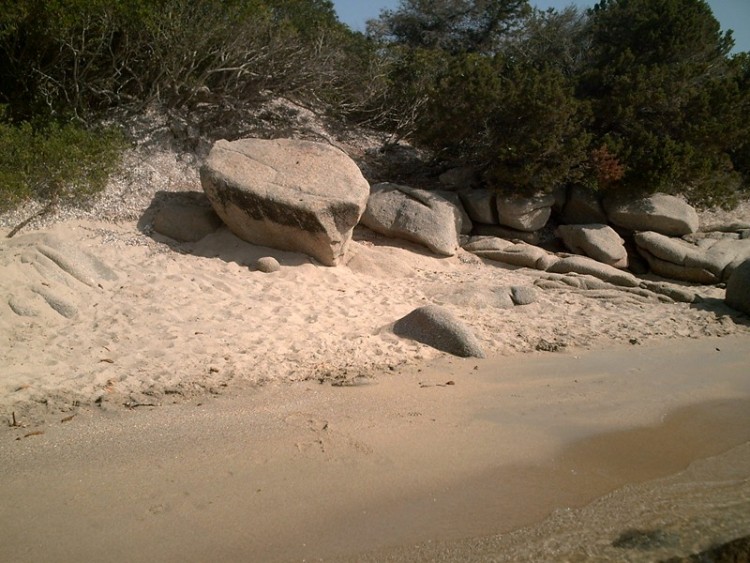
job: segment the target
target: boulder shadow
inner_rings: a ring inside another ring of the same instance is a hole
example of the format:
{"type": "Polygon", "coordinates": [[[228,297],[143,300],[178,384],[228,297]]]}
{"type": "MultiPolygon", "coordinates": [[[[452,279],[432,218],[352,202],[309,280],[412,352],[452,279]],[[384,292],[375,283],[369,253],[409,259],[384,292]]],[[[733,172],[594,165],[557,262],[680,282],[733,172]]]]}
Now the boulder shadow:
{"type": "Polygon", "coordinates": [[[228,263],[232,262],[255,270],[258,259],[265,257],[273,257],[283,266],[299,266],[305,264],[319,264],[314,259],[302,253],[286,251],[250,243],[239,238],[228,229],[214,211],[205,193],[196,191],[182,192],[173,192],[159,191],[139,220],[137,226],[142,233],[159,243],[166,245],[176,253],[205,258],[217,258],[228,263]]]}

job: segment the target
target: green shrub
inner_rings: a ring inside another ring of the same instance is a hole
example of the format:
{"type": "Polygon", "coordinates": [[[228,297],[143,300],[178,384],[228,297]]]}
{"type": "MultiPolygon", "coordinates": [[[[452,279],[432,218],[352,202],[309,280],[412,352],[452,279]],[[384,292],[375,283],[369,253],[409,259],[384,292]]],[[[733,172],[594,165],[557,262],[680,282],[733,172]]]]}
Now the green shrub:
{"type": "Polygon", "coordinates": [[[53,123],[35,127],[28,122],[16,124],[0,121],[0,210],[6,210],[25,200],[36,199],[55,205],[61,203],[84,204],[90,197],[103,189],[110,175],[117,168],[124,145],[123,135],[116,129],[89,129],[70,123],[61,125],[53,123]]]}

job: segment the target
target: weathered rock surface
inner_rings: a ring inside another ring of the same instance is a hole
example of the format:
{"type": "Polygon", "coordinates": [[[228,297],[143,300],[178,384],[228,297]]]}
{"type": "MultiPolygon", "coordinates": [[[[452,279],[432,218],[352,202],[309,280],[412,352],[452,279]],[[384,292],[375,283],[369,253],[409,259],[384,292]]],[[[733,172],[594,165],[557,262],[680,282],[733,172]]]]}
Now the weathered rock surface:
{"type": "Polygon", "coordinates": [[[195,242],[214,232],[222,225],[222,221],[211,206],[210,202],[206,200],[205,204],[195,203],[176,203],[165,206],[156,211],[153,221],[153,230],[158,233],[179,242],[195,242]]]}
{"type": "Polygon", "coordinates": [[[617,285],[627,287],[636,287],[639,285],[638,281],[632,274],[625,272],[613,267],[582,256],[571,256],[559,260],[546,270],[549,272],[562,274],[573,273],[593,276],[604,281],[617,285]]]}
{"type": "Polygon", "coordinates": [[[750,259],[744,261],[734,269],[727,283],[725,301],[727,305],[739,311],[750,314],[750,259]]]}
{"type": "Polygon", "coordinates": [[[669,237],[653,232],[641,232],[635,234],[634,239],[639,251],[647,260],[653,272],[664,277],[698,283],[710,284],[726,281],[737,266],[750,257],[750,241],[744,239],[722,238],[703,238],[692,244],[682,239],[669,237]]]}
{"type": "Polygon", "coordinates": [[[366,209],[361,219],[363,225],[386,236],[404,239],[423,245],[439,255],[453,256],[458,250],[458,229],[461,219],[459,210],[452,203],[436,193],[390,183],[383,183],[372,186],[366,209]]]}
{"type": "Polygon", "coordinates": [[[528,305],[536,302],[538,298],[537,292],[532,286],[513,286],[511,289],[511,297],[515,305],[519,306],[528,305]]]}
{"type": "Polygon", "coordinates": [[[455,192],[443,190],[438,190],[432,193],[434,193],[442,197],[451,203],[456,208],[457,232],[462,235],[469,235],[473,228],[473,224],[472,220],[467,212],[459,195],[455,192]]]}
{"type": "Polygon", "coordinates": [[[554,232],[571,252],[584,255],[606,264],[619,268],[626,268],[628,264],[628,259],[623,239],[611,227],[601,224],[591,224],[587,225],[561,225],[554,232]]]}
{"type": "Polygon", "coordinates": [[[617,226],[634,231],[651,231],[670,236],[680,236],[695,232],[699,227],[699,218],[694,208],[681,199],[674,196],[663,194],[655,194],[650,196],[634,199],[605,198],[604,206],[609,222],[617,226]]]}
{"type": "Polygon", "coordinates": [[[553,195],[543,195],[527,198],[501,196],[497,195],[498,224],[522,231],[530,232],[542,229],[550,218],[552,206],[555,202],[553,195]]]}
{"type": "Polygon", "coordinates": [[[560,218],[563,223],[570,224],[607,224],[607,218],[598,195],[594,192],[581,186],[572,186],[568,192],[565,204],[560,218]]]}
{"type": "Polygon", "coordinates": [[[489,225],[496,225],[498,220],[496,197],[496,192],[486,189],[475,189],[473,190],[462,190],[459,194],[465,209],[472,221],[489,225]]]}
{"type": "Polygon", "coordinates": [[[435,305],[429,305],[418,308],[394,323],[393,332],[399,336],[412,339],[442,351],[461,357],[484,357],[484,353],[478,340],[468,326],[446,309],[435,305]]]}
{"type": "Polygon", "coordinates": [[[491,225],[478,223],[474,223],[472,235],[477,236],[487,236],[500,238],[512,241],[519,241],[531,244],[538,244],[541,240],[540,231],[529,232],[521,231],[498,225],[491,225]]]}
{"type": "Polygon", "coordinates": [[[218,215],[237,236],[253,244],[306,253],[326,265],[337,265],[344,254],[354,228],[364,211],[369,193],[369,186],[355,163],[343,152],[327,144],[297,140],[281,139],[275,140],[244,139],[233,142],[217,141],[200,171],[202,186],[218,215]]]}
{"type": "Polygon", "coordinates": [[[539,262],[549,254],[546,251],[538,247],[524,243],[515,243],[496,237],[487,237],[482,236],[471,238],[468,244],[464,245],[464,249],[486,259],[502,262],[511,265],[538,269],[539,262]]]}

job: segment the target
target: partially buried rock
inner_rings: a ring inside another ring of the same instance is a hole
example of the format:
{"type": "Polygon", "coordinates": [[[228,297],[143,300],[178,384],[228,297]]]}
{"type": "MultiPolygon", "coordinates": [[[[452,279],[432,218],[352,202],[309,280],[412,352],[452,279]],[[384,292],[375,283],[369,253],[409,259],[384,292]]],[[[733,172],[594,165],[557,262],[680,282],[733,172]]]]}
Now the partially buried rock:
{"type": "Polygon", "coordinates": [[[216,231],[222,224],[221,220],[213,210],[209,201],[203,196],[204,201],[182,202],[162,206],[156,213],[153,220],[153,230],[178,242],[195,242],[216,231]]]}
{"type": "Polygon", "coordinates": [[[537,292],[533,287],[527,286],[513,286],[511,289],[511,297],[515,305],[519,306],[528,305],[537,302],[537,292]]]}
{"type": "Polygon", "coordinates": [[[272,257],[268,256],[259,258],[256,262],[256,269],[261,272],[266,273],[272,273],[280,270],[280,265],[278,261],[272,257]]]}
{"type": "Polygon", "coordinates": [[[473,357],[484,358],[484,353],[477,339],[468,326],[444,308],[434,305],[428,305],[414,310],[394,324],[393,330],[396,335],[412,339],[442,351],[461,357],[473,357]]]}
{"type": "Polygon", "coordinates": [[[308,254],[323,264],[333,266],[340,262],[350,241],[353,229],[364,211],[369,193],[369,185],[354,162],[343,152],[327,144],[287,139],[268,140],[244,139],[232,142],[217,141],[200,171],[202,186],[217,213],[235,235],[251,243],[308,254]]]}

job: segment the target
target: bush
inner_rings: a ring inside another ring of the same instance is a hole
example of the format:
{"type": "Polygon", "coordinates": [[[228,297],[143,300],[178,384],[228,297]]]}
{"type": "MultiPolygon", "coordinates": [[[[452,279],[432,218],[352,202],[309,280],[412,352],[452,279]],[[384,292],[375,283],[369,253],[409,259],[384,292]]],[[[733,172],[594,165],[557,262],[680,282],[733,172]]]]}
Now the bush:
{"type": "Polygon", "coordinates": [[[37,128],[28,122],[16,124],[0,121],[0,210],[6,210],[28,199],[39,199],[54,205],[61,203],[82,204],[105,187],[108,178],[119,162],[124,143],[121,133],[115,129],[89,129],[70,123],[62,125],[51,123],[37,128]]]}

